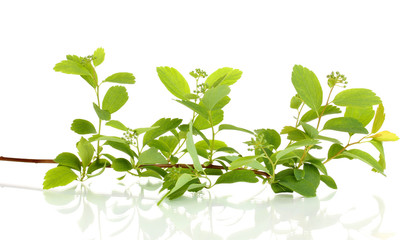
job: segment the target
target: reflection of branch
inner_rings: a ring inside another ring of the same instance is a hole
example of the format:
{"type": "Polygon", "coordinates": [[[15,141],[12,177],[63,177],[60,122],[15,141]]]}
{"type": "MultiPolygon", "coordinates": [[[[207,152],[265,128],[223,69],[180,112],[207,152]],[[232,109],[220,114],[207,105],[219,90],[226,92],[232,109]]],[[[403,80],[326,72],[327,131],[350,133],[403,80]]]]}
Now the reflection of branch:
{"type": "MultiPolygon", "coordinates": [[[[4,157],[0,156],[0,161],[24,162],[29,163],[57,163],[53,161],[55,160],[47,159],[36,159],[16,158],[4,157]]],[[[170,168],[174,167],[181,168],[187,168],[194,169],[194,168],[193,164],[153,164],[151,165],[140,165],[140,167],[150,166],[154,166],[162,168],[170,168]]],[[[216,165],[202,165],[203,168],[210,169],[226,169],[222,166],[216,165]]],[[[270,177],[271,176],[267,173],[262,171],[255,170],[251,170],[256,174],[266,176],[266,177],[270,177]]],[[[242,169],[244,168],[238,168],[238,170],[242,169]]]]}

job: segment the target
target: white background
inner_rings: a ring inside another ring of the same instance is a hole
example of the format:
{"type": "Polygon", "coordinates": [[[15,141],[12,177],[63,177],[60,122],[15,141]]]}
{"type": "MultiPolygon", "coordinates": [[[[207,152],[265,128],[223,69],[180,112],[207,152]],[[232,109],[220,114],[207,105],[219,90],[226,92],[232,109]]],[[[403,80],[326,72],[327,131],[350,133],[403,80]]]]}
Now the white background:
{"type": "MultiPolygon", "coordinates": [[[[149,126],[161,117],[189,117],[191,113],[174,101],[172,96],[159,81],[155,68],[159,66],[171,66],[179,70],[193,86],[194,80],[187,74],[196,67],[206,70],[209,74],[221,67],[233,67],[243,71],[242,78],[232,87],[230,104],[226,108],[224,122],[251,129],[274,128],[279,132],[284,125],[293,125],[294,112],[288,109],[290,99],[295,93],[290,80],[293,64],[300,64],[315,72],[322,84],[327,97],[326,75],[333,71],[339,71],[347,76],[350,87],[370,88],[383,100],[387,118],[382,129],[397,133],[401,138],[399,142],[385,144],[387,163],[386,178],[372,173],[369,167],[360,162],[342,160],[328,164],[329,173],[335,178],[341,191],[354,189],[348,197],[355,198],[354,192],[364,190],[382,196],[390,210],[389,226],[395,226],[399,214],[410,213],[403,194],[407,191],[409,160],[407,155],[408,139],[408,106],[410,39],[409,31],[410,19],[407,1],[176,1],[15,1],[0,2],[0,70],[0,156],[52,159],[62,151],[75,152],[75,144],[79,137],[69,129],[73,119],[80,118],[97,121],[91,102],[95,101],[92,88],[80,77],[53,72],[53,66],[68,54],[89,55],[98,47],[105,48],[106,60],[97,70],[101,80],[115,72],[127,71],[136,75],[136,84],[127,87],[130,97],[127,105],[113,116],[133,128],[149,126]]],[[[23,171],[26,165],[1,163],[0,183],[7,185],[17,181],[40,188],[44,169],[23,171]]],[[[225,140],[237,141],[238,148],[247,149],[241,142],[248,140],[245,136],[231,137],[225,134],[225,140]]],[[[394,227],[391,231],[404,234],[404,230],[394,227]]],[[[241,188],[240,184],[233,187],[241,188]]]]}

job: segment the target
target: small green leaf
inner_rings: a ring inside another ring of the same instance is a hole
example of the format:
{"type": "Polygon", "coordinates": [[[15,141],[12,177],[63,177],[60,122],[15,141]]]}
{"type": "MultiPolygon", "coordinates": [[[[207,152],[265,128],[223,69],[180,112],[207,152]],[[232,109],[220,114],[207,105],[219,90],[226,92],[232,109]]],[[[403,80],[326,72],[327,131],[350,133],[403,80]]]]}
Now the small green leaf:
{"type": "Polygon", "coordinates": [[[329,187],[333,189],[337,189],[337,187],[336,183],[333,178],[327,175],[321,175],[320,178],[321,181],[323,182],[329,187]]]}
{"type": "Polygon", "coordinates": [[[241,167],[246,166],[251,163],[257,161],[256,159],[257,159],[262,156],[244,156],[246,157],[241,157],[231,162],[231,165],[229,166],[229,170],[234,170],[241,167]]]}
{"type": "Polygon", "coordinates": [[[293,109],[298,109],[302,103],[302,101],[298,95],[297,94],[291,98],[290,107],[293,109]]]}
{"type": "Polygon", "coordinates": [[[58,167],[50,169],[46,174],[44,178],[43,187],[43,189],[50,189],[55,187],[68,185],[68,184],[77,179],[78,176],[68,167],[64,166],[58,166],[58,167]]]}
{"type": "Polygon", "coordinates": [[[114,142],[124,143],[125,145],[126,141],[126,140],[122,138],[115,136],[107,136],[96,134],[94,135],[87,140],[90,142],[102,140],[114,142]]]}
{"type": "Polygon", "coordinates": [[[107,121],[106,126],[109,126],[117,129],[119,130],[126,131],[129,129],[126,126],[119,121],[115,120],[112,120],[108,122],[107,121]]]}
{"type": "Polygon", "coordinates": [[[310,125],[306,123],[302,122],[301,123],[301,124],[306,133],[310,138],[314,139],[318,137],[319,133],[317,129],[310,125]]]}
{"type": "Polygon", "coordinates": [[[66,74],[85,75],[91,75],[91,73],[87,70],[88,69],[76,61],[68,60],[64,60],[54,66],[54,70],[57,72],[61,72],[66,74]]]}
{"type": "Polygon", "coordinates": [[[90,134],[95,133],[97,132],[93,124],[90,122],[86,120],[82,119],[75,119],[72,124],[71,126],[71,130],[78,134],[90,134]]]}
{"type": "Polygon", "coordinates": [[[366,107],[376,105],[381,103],[380,99],[375,93],[368,89],[360,88],[355,88],[353,89],[348,89],[341,92],[336,95],[333,101],[334,104],[338,106],[345,106],[366,107]]]}
{"type": "MultiPolygon", "coordinates": [[[[110,166],[111,166],[111,164],[108,160],[99,158],[92,162],[90,166],[89,166],[87,170],[87,174],[91,174],[95,171],[99,169],[104,168],[110,166]]],[[[114,157],[113,160],[115,159],[114,157]]]]}
{"type": "Polygon", "coordinates": [[[309,138],[306,133],[301,130],[296,128],[296,127],[289,126],[285,126],[281,131],[280,134],[288,134],[287,139],[294,141],[298,141],[303,140],[309,138]]]}
{"type": "Polygon", "coordinates": [[[201,116],[207,120],[208,120],[209,116],[208,112],[206,108],[198,104],[194,103],[190,101],[184,100],[175,100],[178,102],[184,105],[192,110],[197,113],[201,116]]]}
{"type": "Polygon", "coordinates": [[[190,155],[193,161],[194,167],[198,172],[203,172],[203,169],[199,160],[198,155],[193,139],[192,124],[192,120],[189,125],[189,131],[187,134],[187,139],[186,144],[188,152],[190,155]]]}
{"type": "Polygon", "coordinates": [[[135,82],[135,78],[133,74],[132,73],[124,72],[120,72],[118,73],[112,74],[112,75],[106,78],[103,82],[107,82],[123,84],[134,84],[135,82]]]}
{"type": "Polygon", "coordinates": [[[345,151],[344,154],[352,158],[361,160],[362,161],[366,163],[372,167],[378,172],[384,175],[384,169],[377,160],[376,160],[369,154],[361,150],[357,149],[350,149],[352,150],[345,151]]]}
{"type": "Polygon", "coordinates": [[[341,144],[341,142],[337,139],[324,136],[320,135],[319,136],[318,134],[317,139],[327,141],[334,143],[341,144]]]}
{"type": "Polygon", "coordinates": [[[377,133],[373,135],[369,136],[369,138],[373,138],[373,139],[381,142],[390,141],[395,141],[399,140],[399,137],[395,134],[388,131],[384,131],[377,133]]]}
{"type": "Polygon", "coordinates": [[[209,87],[215,87],[219,85],[230,85],[234,84],[237,80],[241,78],[242,72],[240,70],[227,67],[225,67],[217,70],[210,75],[208,77],[205,82],[209,87]]]}
{"type": "Polygon", "coordinates": [[[182,173],[184,174],[180,175],[174,186],[171,191],[167,194],[170,199],[173,199],[183,195],[183,193],[187,190],[189,185],[188,183],[192,181],[193,180],[192,176],[186,173],[182,173]],[[175,194],[174,195],[174,196],[171,195],[175,194]]]}
{"type": "Polygon", "coordinates": [[[53,160],[56,162],[60,164],[61,165],[69,167],[76,170],[81,171],[81,163],[77,156],[71,153],[67,152],[64,152],[60,154],[53,160]]]}
{"type": "Polygon", "coordinates": [[[302,140],[294,143],[283,150],[277,152],[276,157],[277,160],[281,159],[282,157],[298,148],[306,146],[310,146],[315,145],[321,142],[317,141],[319,140],[309,139],[305,139],[307,140],[302,140]]]}
{"type": "Polygon", "coordinates": [[[176,119],[166,118],[162,118],[155,122],[152,126],[150,130],[146,131],[143,140],[143,145],[147,145],[149,142],[162,135],[169,131],[173,130],[174,129],[180,125],[182,121],[182,119],[174,118],[176,119]]]}
{"type": "Polygon", "coordinates": [[[99,48],[95,50],[93,56],[93,63],[96,68],[99,65],[104,61],[105,57],[105,53],[103,48],[99,48]]]}
{"type": "Polygon", "coordinates": [[[225,130],[234,130],[243,132],[248,133],[254,135],[254,133],[252,131],[242,128],[237,127],[233,125],[227,124],[221,124],[218,131],[225,130]]]}
{"type": "Polygon", "coordinates": [[[251,170],[248,170],[243,169],[239,170],[234,170],[221,175],[217,180],[215,183],[216,184],[230,183],[241,182],[245,182],[254,183],[258,182],[258,178],[257,178],[255,173],[251,170]]]}
{"type": "Polygon", "coordinates": [[[222,122],[224,117],[224,113],[223,110],[219,110],[221,109],[217,110],[213,110],[210,115],[208,115],[209,120],[206,119],[201,116],[199,116],[196,118],[193,126],[198,130],[202,130],[207,129],[212,127],[212,125],[215,126],[222,122]],[[211,126],[210,120],[212,120],[212,124],[211,126]]]}
{"type": "Polygon", "coordinates": [[[135,155],[135,154],[131,149],[129,145],[124,143],[112,141],[107,141],[103,144],[110,146],[115,149],[125,153],[131,157],[132,159],[135,155]]]}
{"type": "Polygon", "coordinates": [[[158,150],[159,149],[153,148],[149,148],[149,149],[141,153],[138,159],[139,159],[138,163],[141,165],[146,164],[168,164],[168,162],[158,150]]]}
{"type": "MultiPolygon", "coordinates": [[[[320,115],[323,111],[323,115],[321,116],[324,116],[332,114],[337,114],[342,112],[338,107],[331,105],[327,105],[329,106],[321,106],[318,111],[320,115]]],[[[313,110],[309,110],[301,117],[300,121],[303,122],[308,122],[318,118],[318,114],[314,111],[313,110]]]]}
{"type": "Polygon", "coordinates": [[[308,160],[305,162],[308,162],[314,166],[320,171],[324,174],[327,175],[327,173],[328,175],[327,170],[325,166],[322,162],[323,161],[313,159],[312,160],[308,160]]]}
{"type": "Polygon", "coordinates": [[[386,165],[385,156],[384,150],[383,143],[374,139],[369,142],[379,151],[380,155],[379,156],[379,161],[378,161],[380,165],[383,169],[384,170],[386,169],[386,165]]]}
{"type": "Polygon", "coordinates": [[[186,95],[190,94],[190,89],[188,84],[184,77],[174,68],[166,67],[157,67],[157,72],[159,77],[161,81],[169,91],[171,93],[175,96],[180,99],[185,100],[187,99],[186,95]]]}
{"type": "Polygon", "coordinates": [[[328,151],[328,159],[331,158],[342,158],[346,156],[340,155],[336,157],[333,156],[336,156],[338,154],[342,154],[344,151],[344,147],[340,144],[335,144],[331,145],[331,146],[328,151]]]}
{"type": "Polygon", "coordinates": [[[323,95],[322,89],[319,81],[314,73],[308,69],[303,67],[299,65],[295,65],[293,69],[292,76],[292,82],[299,96],[305,103],[308,106],[319,116],[319,108],[321,107],[323,95]]]}
{"type": "Polygon", "coordinates": [[[220,85],[218,86],[210,89],[205,92],[203,97],[202,98],[201,102],[203,107],[207,108],[208,111],[212,111],[217,103],[220,101],[230,93],[230,88],[226,85],[220,85]]]}
{"type": "Polygon", "coordinates": [[[263,139],[267,144],[273,146],[269,148],[268,149],[272,151],[274,148],[275,150],[280,146],[281,142],[281,138],[278,132],[273,129],[259,129],[255,130],[255,132],[258,136],[258,137],[263,139]]]}
{"type": "Polygon", "coordinates": [[[347,117],[338,117],[340,118],[335,118],[328,120],[325,124],[323,129],[330,130],[340,131],[343,132],[347,132],[351,134],[357,133],[360,134],[368,134],[368,132],[366,128],[364,128],[362,123],[358,120],[353,118],[347,117]]]}
{"type": "Polygon", "coordinates": [[[111,115],[109,111],[100,109],[97,104],[93,103],[93,106],[96,113],[99,118],[99,119],[103,120],[108,121],[111,119],[111,115]]]}
{"type": "Polygon", "coordinates": [[[102,104],[102,109],[107,111],[112,114],[113,113],[117,111],[127,102],[128,98],[128,94],[125,87],[121,86],[114,86],[109,88],[105,96],[104,97],[102,104]]]}
{"type": "Polygon", "coordinates": [[[119,172],[128,171],[132,169],[132,165],[131,164],[127,159],[121,158],[117,158],[115,159],[114,159],[111,166],[114,170],[119,172]]]}
{"type": "Polygon", "coordinates": [[[362,123],[365,128],[370,122],[373,118],[375,114],[375,111],[374,111],[372,106],[364,107],[347,106],[346,109],[344,117],[349,117],[357,119],[358,121],[362,123]]]}
{"type": "Polygon", "coordinates": [[[94,153],[94,148],[91,143],[84,138],[82,137],[80,141],[77,144],[78,153],[82,161],[82,163],[83,167],[87,167],[90,163],[93,157],[94,153]]]}
{"type": "Polygon", "coordinates": [[[379,131],[383,124],[385,119],[384,107],[382,103],[380,103],[376,111],[376,113],[373,124],[372,128],[372,132],[370,133],[377,133],[375,132],[379,131]]]}

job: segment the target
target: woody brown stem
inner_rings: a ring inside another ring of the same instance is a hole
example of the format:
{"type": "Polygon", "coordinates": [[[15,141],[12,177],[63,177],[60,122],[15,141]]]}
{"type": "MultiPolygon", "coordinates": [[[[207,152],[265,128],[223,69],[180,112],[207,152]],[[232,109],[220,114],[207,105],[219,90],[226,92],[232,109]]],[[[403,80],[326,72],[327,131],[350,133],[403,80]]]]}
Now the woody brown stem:
{"type": "MultiPolygon", "coordinates": [[[[36,159],[16,158],[6,157],[0,156],[0,161],[22,162],[29,163],[57,163],[53,160],[49,159],[36,159]]],[[[194,169],[194,168],[193,164],[153,164],[151,165],[140,165],[140,167],[149,166],[154,166],[162,168],[170,168],[174,167],[181,168],[189,168],[194,169]]],[[[210,169],[226,169],[222,166],[216,165],[202,165],[203,168],[210,169]]],[[[267,173],[262,171],[255,170],[251,170],[256,174],[264,176],[269,177],[271,176],[267,173]]],[[[238,170],[244,169],[242,168],[238,168],[238,170]]]]}

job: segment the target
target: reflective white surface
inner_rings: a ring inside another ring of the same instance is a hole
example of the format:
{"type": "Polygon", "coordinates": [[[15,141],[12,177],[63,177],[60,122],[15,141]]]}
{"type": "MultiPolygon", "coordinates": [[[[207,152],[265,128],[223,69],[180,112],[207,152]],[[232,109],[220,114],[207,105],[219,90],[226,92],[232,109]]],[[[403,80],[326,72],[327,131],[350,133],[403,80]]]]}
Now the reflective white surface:
{"type": "MultiPolygon", "coordinates": [[[[331,239],[340,240],[355,239],[359,240],[376,239],[406,239],[408,222],[406,218],[410,213],[410,209],[400,195],[388,190],[388,184],[382,185],[375,193],[368,190],[346,189],[343,185],[336,192],[320,186],[317,198],[304,198],[296,194],[284,194],[274,195],[271,189],[261,184],[238,183],[233,185],[221,185],[196,194],[187,194],[180,199],[172,201],[165,200],[159,207],[156,203],[162,195],[157,193],[161,185],[156,179],[140,179],[129,177],[118,183],[114,178],[115,173],[109,173],[94,181],[42,192],[40,182],[26,177],[27,185],[4,183],[5,179],[0,177],[0,227],[0,239],[85,239],[249,239],[311,239],[320,240],[331,239]]],[[[48,166],[28,164],[27,169],[42,174],[48,166]]],[[[7,164],[10,170],[14,163],[2,164],[2,170],[7,164]]],[[[1,176],[7,176],[3,171],[1,176]]]]}

